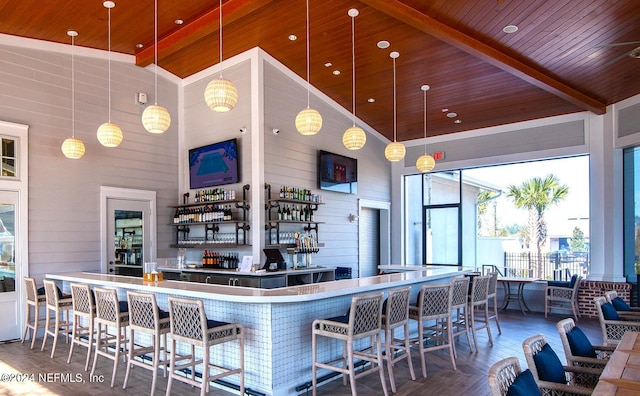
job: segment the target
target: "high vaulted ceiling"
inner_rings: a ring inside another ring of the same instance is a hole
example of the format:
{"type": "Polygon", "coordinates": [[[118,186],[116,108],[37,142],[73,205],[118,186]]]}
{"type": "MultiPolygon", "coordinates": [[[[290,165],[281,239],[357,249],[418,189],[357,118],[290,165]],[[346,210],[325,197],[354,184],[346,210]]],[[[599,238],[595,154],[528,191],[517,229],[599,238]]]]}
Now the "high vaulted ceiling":
{"type": "MultiPolygon", "coordinates": [[[[397,141],[421,138],[424,133],[423,83],[431,86],[428,96],[428,135],[432,136],[514,122],[587,110],[602,115],[608,105],[640,93],[640,59],[628,56],[640,43],[640,1],[636,0],[361,0],[309,0],[310,83],[351,111],[352,96],[351,19],[347,13],[350,8],[357,8],[361,14],[355,19],[356,115],[388,138],[393,140],[393,71],[390,51],[397,51],[397,141]],[[501,30],[508,25],[518,25],[518,31],[509,35],[501,30]],[[384,50],[377,47],[379,40],[387,40],[391,45],[384,50]],[[449,112],[457,113],[456,117],[446,117],[449,112]]],[[[306,0],[224,0],[223,5],[223,58],[227,59],[253,47],[258,46],[306,80],[306,0]],[[298,37],[294,42],[288,38],[292,33],[298,37]]],[[[182,79],[219,62],[219,1],[203,0],[158,0],[158,65],[182,79]]],[[[39,0],[0,0],[0,33],[64,43],[70,43],[66,30],[77,30],[76,46],[107,49],[107,11],[100,0],[43,1],[39,0]]],[[[120,0],[112,10],[112,51],[135,55],[138,66],[147,66],[154,61],[154,0],[120,0]]],[[[307,106],[305,97],[300,99],[300,110],[307,106]]]]}

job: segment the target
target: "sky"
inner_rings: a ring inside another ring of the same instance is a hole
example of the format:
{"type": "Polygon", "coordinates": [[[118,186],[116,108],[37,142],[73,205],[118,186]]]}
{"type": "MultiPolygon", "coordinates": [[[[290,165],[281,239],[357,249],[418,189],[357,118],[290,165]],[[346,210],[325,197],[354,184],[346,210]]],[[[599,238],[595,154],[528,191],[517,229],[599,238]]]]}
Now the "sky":
{"type": "Polygon", "coordinates": [[[505,226],[515,224],[526,224],[528,214],[526,209],[517,209],[511,200],[506,197],[509,185],[520,186],[523,182],[535,177],[543,178],[550,173],[557,176],[561,184],[567,185],[569,189],[567,197],[557,205],[551,206],[545,214],[549,236],[570,236],[577,225],[588,237],[589,233],[588,223],[589,211],[589,173],[588,156],[567,158],[523,163],[463,170],[463,175],[487,182],[503,189],[503,195],[497,199],[497,209],[500,225],[505,226]]]}

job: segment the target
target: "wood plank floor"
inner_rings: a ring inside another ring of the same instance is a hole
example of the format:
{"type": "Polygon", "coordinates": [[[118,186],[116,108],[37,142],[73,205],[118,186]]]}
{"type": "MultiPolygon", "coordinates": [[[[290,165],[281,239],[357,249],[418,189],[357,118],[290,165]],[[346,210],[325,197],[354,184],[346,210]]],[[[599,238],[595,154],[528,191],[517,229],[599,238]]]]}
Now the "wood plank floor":
{"type": "MultiPolygon", "coordinates": [[[[406,360],[395,365],[396,383],[398,387],[396,395],[401,396],[490,395],[486,379],[489,366],[505,357],[512,356],[520,357],[521,365],[526,368],[521,343],[527,337],[541,333],[545,334],[549,343],[564,362],[564,352],[554,324],[565,316],[552,315],[546,320],[543,314],[533,313],[524,316],[518,311],[507,310],[499,314],[503,334],[498,336],[496,326],[492,324],[494,347],[489,346],[486,331],[479,331],[479,353],[470,353],[465,337],[457,341],[458,359],[456,360],[457,370],[453,371],[448,352],[443,350],[427,354],[427,378],[422,377],[417,349],[412,351],[417,380],[411,381],[406,360]]],[[[0,381],[0,396],[29,395],[69,395],[78,396],[91,395],[95,396],[110,395],[138,395],[149,394],[151,382],[151,372],[134,367],[127,390],[122,390],[124,375],[124,364],[119,367],[115,388],[109,388],[111,368],[111,362],[101,357],[96,372],[107,376],[104,383],[89,381],[89,375],[84,369],[85,348],[78,348],[71,363],[67,364],[68,345],[59,340],[55,358],[50,359],[51,343],[50,339],[43,353],[38,349],[30,350],[27,343],[13,342],[0,344],[0,375],[12,372],[36,374],[36,381],[23,383],[0,381]],[[52,373],[80,373],[84,382],[63,383],[59,378],[52,377],[52,373]],[[50,382],[38,381],[38,373],[43,374],[49,373],[50,382]]],[[[358,394],[365,396],[382,395],[382,390],[378,375],[374,374],[360,379],[357,384],[358,394]]],[[[322,385],[318,390],[318,396],[351,396],[350,386],[342,386],[342,381],[338,379],[322,385]]],[[[578,324],[594,344],[601,344],[601,336],[597,319],[581,318],[578,324]]],[[[197,395],[199,390],[174,380],[172,395],[197,395]]],[[[155,394],[165,394],[167,381],[160,374],[155,394]]],[[[213,396],[227,396],[233,393],[218,389],[212,388],[209,394],[213,396]]],[[[300,383],[309,382],[311,378],[301,378],[300,383]]],[[[387,377],[387,385],[391,395],[390,385],[387,377]]]]}

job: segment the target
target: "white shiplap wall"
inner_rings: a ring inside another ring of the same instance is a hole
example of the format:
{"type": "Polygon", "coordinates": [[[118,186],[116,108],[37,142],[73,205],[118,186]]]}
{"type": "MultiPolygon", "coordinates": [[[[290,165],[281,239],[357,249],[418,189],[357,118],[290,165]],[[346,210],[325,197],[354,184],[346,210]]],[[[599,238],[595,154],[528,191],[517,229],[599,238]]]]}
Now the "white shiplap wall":
{"type": "Polygon", "coordinates": [[[265,153],[265,182],[270,183],[276,193],[282,185],[306,188],[323,195],[324,203],[315,214],[316,220],[325,224],[319,224],[319,241],[325,245],[318,254],[313,256],[314,263],[319,265],[352,267],[355,275],[358,267],[358,224],[349,222],[349,214],[358,212],[358,199],[366,199],[390,202],[390,188],[391,172],[389,163],[384,158],[385,144],[375,137],[368,135],[365,147],[358,151],[349,151],[342,145],[342,133],[353,124],[351,119],[337,110],[334,103],[325,102],[314,95],[311,96],[311,107],[319,111],[323,118],[323,128],[316,136],[302,136],[296,131],[294,122],[297,113],[306,107],[306,86],[295,83],[291,78],[280,72],[276,66],[265,64],[264,70],[265,92],[265,123],[264,127],[265,153]],[[317,179],[317,153],[320,149],[358,159],[358,194],[354,195],[319,190],[317,179]],[[279,128],[281,132],[277,135],[272,134],[272,128],[279,128]]]}
{"type": "Polygon", "coordinates": [[[81,55],[87,50],[78,48],[75,57],[75,135],[85,143],[87,154],[80,160],[66,160],[60,149],[63,140],[71,136],[71,57],[67,49],[61,50],[52,43],[52,51],[45,50],[40,43],[36,48],[0,44],[0,120],[29,125],[29,247],[30,275],[39,279],[49,273],[100,269],[100,212],[99,191],[101,185],[157,191],[158,257],[170,254],[168,246],[173,236],[170,228],[161,226],[169,223],[172,213],[166,206],[175,203],[178,185],[178,90],[177,84],[159,76],[158,103],[168,108],[173,118],[172,127],[163,136],[146,133],[139,120],[144,107],[134,102],[135,92],[148,92],[150,104],[154,101],[153,72],[133,65],[133,59],[112,61],[112,120],[122,128],[125,139],[118,148],[106,149],[95,139],[98,125],[108,120],[108,64],[103,53],[95,58],[81,55]]]}

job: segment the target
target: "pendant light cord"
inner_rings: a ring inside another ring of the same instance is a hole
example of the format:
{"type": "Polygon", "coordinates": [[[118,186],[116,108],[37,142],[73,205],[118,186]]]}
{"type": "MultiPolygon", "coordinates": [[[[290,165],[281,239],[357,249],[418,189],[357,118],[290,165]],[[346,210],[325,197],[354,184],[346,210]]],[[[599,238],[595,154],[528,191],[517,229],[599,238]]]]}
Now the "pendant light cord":
{"type": "Polygon", "coordinates": [[[355,69],[355,16],[351,16],[351,23],[352,45],[352,99],[353,121],[353,127],[355,127],[356,119],[356,82],[355,78],[356,74],[355,69]]]}
{"type": "Polygon", "coordinates": [[[425,156],[427,153],[427,145],[426,141],[427,135],[427,89],[424,89],[424,135],[425,141],[424,146],[425,156]]]}
{"type": "Polygon", "coordinates": [[[223,30],[222,15],[222,0],[220,0],[219,5],[219,26],[220,24],[219,33],[219,48],[220,70],[220,78],[222,78],[222,70],[223,50],[223,43],[222,39],[223,35],[222,30],[223,30]]]}
{"type": "Polygon", "coordinates": [[[157,0],[155,0],[154,3],[154,42],[155,40],[154,47],[154,52],[155,76],[154,80],[155,84],[155,106],[158,102],[157,100],[158,94],[157,84],[158,64],[158,47],[157,49],[158,43],[158,4],[157,0]]]}
{"type": "Polygon", "coordinates": [[[72,73],[72,138],[75,138],[75,78],[74,55],[74,42],[75,36],[71,35],[72,41],[72,47],[71,51],[72,59],[71,69],[72,73]]]}
{"type": "Polygon", "coordinates": [[[306,63],[307,85],[307,108],[310,108],[310,67],[309,62],[310,64],[309,57],[309,29],[309,1],[307,0],[306,3],[306,63]]]}
{"type": "Polygon", "coordinates": [[[108,118],[110,124],[111,122],[111,8],[108,8],[108,118]]]}
{"type": "Polygon", "coordinates": [[[396,142],[396,138],[397,122],[396,117],[397,119],[396,100],[396,59],[397,58],[393,57],[393,103],[393,119],[394,127],[393,125],[394,138],[394,142],[396,142]]]}

